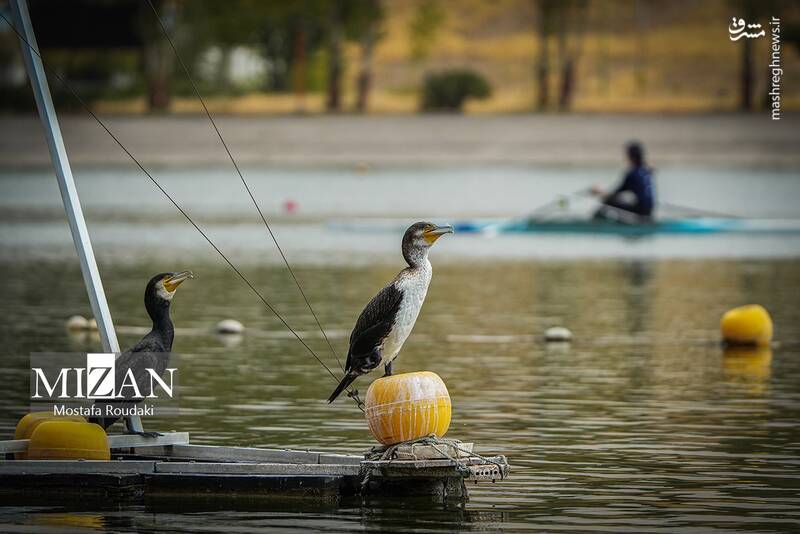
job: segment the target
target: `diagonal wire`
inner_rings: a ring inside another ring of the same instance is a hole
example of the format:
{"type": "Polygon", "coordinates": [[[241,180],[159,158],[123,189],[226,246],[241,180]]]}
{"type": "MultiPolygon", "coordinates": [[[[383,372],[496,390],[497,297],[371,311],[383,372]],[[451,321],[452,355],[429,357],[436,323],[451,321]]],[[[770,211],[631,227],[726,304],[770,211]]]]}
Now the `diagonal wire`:
{"type": "Polygon", "coordinates": [[[254,196],[254,195],[211,114],[176,46],[170,36],[162,19],[152,1],[147,1],[157,20],[164,35],[172,49],[193,90],[216,133],[249,196],[254,206],[258,212],[289,273],[307,306],[340,368],[344,371],[344,367],[337,353],[329,339],[320,321],[284,253],[273,231],[254,196]]]}
{"type": "Polygon", "coordinates": [[[297,339],[306,349],[325,369],[336,382],[340,381],[333,372],[316,354],[313,350],[254,286],[247,278],[216,245],[201,228],[168,193],[161,185],[144,167],[122,143],[116,136],[64,79],[47,64],[39,53],[7,18],[1,11],[0,16],[12,29],[18,36],[42,62],[43,67],[61,83],[73,96],[79,103],[109,135],[137,166],[168,199],[174,206],[224,260],[228,265],[242,280],[263,303],[297,339]]]}

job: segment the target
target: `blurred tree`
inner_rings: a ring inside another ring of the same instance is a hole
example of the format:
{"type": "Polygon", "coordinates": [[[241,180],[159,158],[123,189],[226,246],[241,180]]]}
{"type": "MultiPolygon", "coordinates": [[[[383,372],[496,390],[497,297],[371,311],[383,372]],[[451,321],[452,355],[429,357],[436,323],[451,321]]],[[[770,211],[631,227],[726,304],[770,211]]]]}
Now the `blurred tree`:
{"type": "MultiPolygon", "coordinates": [[[[753,73],[754,69],[753,62],[753,43],[751,39],[745,38],[739,43],[742,51],[740,67],[740,93],[739,106],[741,110],[745,111],[750,110],[752,106],[753,84],[754,80],[753,73]]],[[[748,21],[752,21],[757,10],[754,0],[741,0],[742,16],[748,21]]]]}
{"type": "Polygon", "coordinates": [[[576,66],[582,47],[587,11],[587,0],[535,0],[538,8],[539,36],[540,45],[536,79],[538,87],[537,109],[545,111],[549,106],[550,60],[549,41],[555,29],[556,37],[559,81],[558,90],[558,109],[564,111],[569,110],[571,106],[576,82],[576,66]]]}
{"type": "Polygon", "coordinates": [[[294,34],[293,42],[292,65],[292,88],[297,100],[297,111],[301,113],[305,112],[305,97],[307,89],[307,60],[306,62],[308,41],[306,24],[301,20],[294,34]]]}
{"type": "Polygon", "coordinates": [[[344,0],[327,0],[327,40],[327,86],[326,109],[330,112],[337,112],[341,110],[341,83],[343,72],[342,44],[344,31],[343,20],[345,5],[344,0]]]}
{"type": "Polygon", "coordinates": [[[635,14],[635,35],[634,76],[636,87],[641,95],[646,90],[647,80],[647,38],[649,31],[649,24],[651,4],[644,0],[635,0],[634,8],[635,14]]]}
{"type": "Polygon", "coordinates": [[[365,107],[371,79],[371,59],[374,46],[380,37],[379,24],[385,14],[379,0],[294,0],[290,2],[278,0],[229,0],[224,3],[211,0],[192,0],[192,22],[199,33],[206,36],[206,46],[214,44],[223,50],[223,59],[220,63],[218,77],[224,83],[223,71],[227,68],[226,59],[233,46],[256,46],[268,62],[265,89],[281,91],[291,89],[297,97],[298,111],[304,111],[304,96],[309,87],[309,69],[316,51],[324,50],[325,71],[326,107],[327,111],[340,111],[342,106],[342,85],[345,67],[343,48],[346,39],[362,42],[364,60],[359,82],[360,90],[359,102],[365,107]]]}
{"type": "Polygon", "coordinates": [[[262,29],[263,52],[271,67],[267,81],[267,89],[281,91],[292,90],[298,99],[298,103],[301,108],[305,93],[309,85],[308,80],[309,58],[323,46],[322,2],[315,0],[299,1],[278,3],[270,12],[262,29]]]}
{"type": "Polygon", "coordinates": [[[795,49],[796,53],[800,54],[800,24],[796,23],[790,23],[785,25],[781,30],[782,36],[782,41],[787,44],[791,44],[795,49]]]}
{"type": "Polygon", "coordinates": [[[566,111],[571,108],[576,82],[576,65],[582,49],[587,11],[587,0],[564,0],[557,5],[559,24],[558,55],[560,59],[560,71],[561,79],[559,89],[559,99],[558,106],[560,111],[566,111]],[[568,39],[571,32],[574,39],[568,39]]]}
{"type": "Polygon", "coordinates": [[[572,58],[569,52],[568,39],[568,17],[571,15],[568,8],[569,0],[564,0],[557,4],[555,11],[555,15],[557,31],[557,50],[558,66],[560,78],[558,97],[558,109],[562,111],[568,109],[571,99],[574,80],[574,72],[572,58]]]}
{"type": "Polygon", "coordinates": [[[411,46],[411,53],[412,59],[418,61],[427,57],[435,41],[438,31],[445,21],[446,17],[446,12],[438,0],[418,0],[416,6],[415,10],[408,27],[411,46]]]}
{"type": "MultiPolygon", "coordinates": [[[[140,2],[140,26],[143,44],[142,49],[144,76],[147,86],[147,96],[148,108],[152,111],[165,111],[169,109],[171,90],[171,85],[174,67],[174,54],[160,26],[156,20],[150,6],[147,2],[140,2]]],[[[178,15],[179,6],[175,0],[152,0],[153,4],[167,31],[172,34],[175,28],[178,15]]]]}
{"type": "Polygon", "coordinates": [[[538,9],[539,45],[539,56],[536,73],[537,84],[538,88],[537,99],[537,109],[544,110],[548,107],[549,95],[549,39],[554,23],[555,14],[558,7],[558,0],[534,0],[538,9]]]}
{"type": "Polygon", "coordinates": [[[358,9],[353,10],[347,22],[347,37],[360,43],[361,53],[361,59],[357,82],[356,110],[362,114],[367,110],[369,94],[372,83],[372,67],[375,44],[384,36],[381,25],[385,16],[385,10],[380,0],[360,0],[358,9]]]}
{"type": "Polygon", "coordinates": [[[269,63],[265,85],[269,86],[272,76],[281,80],[285,79],[285,65],[281,54],[283,49],[279,44],[276,58],[275,43],[282,43],[283,36],[280,30],[284,27],[286,14],[283,4],[277,0],[228,0],[221,2],[210,0],[193,0],[184,2],[184,11],[181,18],[182,26],[191,30],[191,39],[179,46],[184,59],[191,68],[195,67],[200,52],[207,52],[210,47],[217,47],[219,51],[219,60],[214,63],[216,71],[213,76],[213,89],[227,92],[231,90],[229,76],[231,55],[236,46],[258,47],[269,63]]]}
{"type": "Polygon", "coordinates": [[[307,91],[322,87],[318,77],[311,79],[310,74],[315,64],[314,59],[325,44],[325,12],[326,6],[324,0],[305,0],[292,3],[293,10],[289,18],[289,40],[292,44],[291,54],[287,55],[287,64],[291,72],[292,90],[295,95],[297,103],[297,111],[305,112],[305,95],[307,91]]]}
{"type": "Polygon", "coordinates": [[[343,54],[344,39],[360,42],[362,50],[362,62],[358,77],[358,86],[357,107],[359,111],[365,111],[372,78],[372,57],[375,45],[381,36],[380,25],[384,12],[380,0],[319,0],[322,8],[325,27],[327,59],[327,85],[326,108],[330,113],[340,111],[342,107],[342,80],[344,75],[345,65],[343,54]]]}
{"type": "Polygon", "coordinates": [[[309,72],[312,57],[324,45],[327,2],[323,0],[296,0],[289,2],[278,0],[228,0],[224,3],[213,0],[193,0],[187,3],[187,23],[193,30],[194,50],[205,50],[214,45],[220,49],[223,58],[216,65],[217,71],[214,77],[216,88],[227,92],[231,90],[227,81],[228,59],[233,49],[238,46],[246,46],[252,48],[262,55],[267,65],[263,86],[264,90],[279,91],[291,91],[295,94],[297,111],[304,112],[305,92],[310,89],[309,72]]]}

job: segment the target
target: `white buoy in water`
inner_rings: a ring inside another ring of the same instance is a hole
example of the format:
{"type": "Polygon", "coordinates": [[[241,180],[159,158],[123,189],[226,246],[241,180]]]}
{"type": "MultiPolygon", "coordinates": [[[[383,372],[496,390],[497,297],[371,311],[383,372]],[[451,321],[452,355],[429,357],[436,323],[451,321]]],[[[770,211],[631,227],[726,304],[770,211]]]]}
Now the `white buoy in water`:
{"type": "Polygon", "coordinates": [[[233,319],[226,319],[219,322],[215,327],[215,332],[222,334],[241,334],[246,330],[243,324],[233,319]]]}
{"type": "Polygon", "coordinates": [[[87,321],[87,330],[93,332],[99,331],[98,330],[98,326],[96,320],[93,318],[87,321]]]}
{"type": "Polygon", "coordinates": [[[69,318],[66,322],[66,329],[69,331],[83,331],[88,330],[89,326],[89,321],[85,317],[78,315],[74,315],[69,318]]]}
{"type": "Polygon", "coordinates": [[[572,332],[568,329],[564,327],[551,327],[546,330],[544,334],[545,340],[548,342],[568,342],[572,340],[573,336],[572,332]]]}

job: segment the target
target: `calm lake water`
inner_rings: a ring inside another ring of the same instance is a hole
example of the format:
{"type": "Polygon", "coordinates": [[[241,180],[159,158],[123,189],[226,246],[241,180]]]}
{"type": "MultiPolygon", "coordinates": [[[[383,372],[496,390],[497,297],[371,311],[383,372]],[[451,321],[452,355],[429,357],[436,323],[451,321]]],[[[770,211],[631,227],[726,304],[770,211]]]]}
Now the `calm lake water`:
{"type": "MultiPolygon", "coordinates": [[[[294,502],[254,507],[234,501],[163,503],[121,508],[89,504],[0,506],[3,532],[124,532],[393,531],[403,532],[482,531],[797,531],[800,525],[800,254],[797,237],[748,236],[638,239],[514,236],[493,238],[457,235],[444,237],[431,252],[434,277],[423,312],[396,365],[396,371],[432,370],[444,378],[453,400],[453,422],[448,436],[475,442],[478,452],[506,454],[513,467],[508,481],[471,486],[469,503],[444,505],[413,500],[351,501],[321,505],[294,502]],[[780,347],[728,355],[718,346],[718,320],[726,308],[754,301],[772,312],[780,347]],[[547,346],[536,337],[555,324],[571,328],[576,340],[569,346],[547,346]]],[[[117,170],[76,172],[112,312],[124,347],[134,343],[148,325],[141,300],[144,282],[155,272],[191,268],[197,277],[180,288],[173,307],[181,365],[181,417],[146,421],[150,429],[190,431],[194,443],[303,448],[360,453],[373,444],[361,414],[350,402],[325,403],[335,383],[252,294],[140,177],[117,170]],[[210,333],[215,322],[234,317],[249,328],[241,338],[223,338],[210,333]]],[[[253,172],[253,187],[276,222],[275,230],[338,352],[346,354],[347,336],[363,304],[401,268],[398,234],[390,232],[349,233],[328,224],[344,217],[384,217],[446,221],[461,217],[515,215],[593,181],[615,176],[613,169],[536,171],[513,169],[489,171],[422,170],[253,172]],[[281,204],[288,197],[300,204],[296,216],[281,215],[281,204]]],[[[97,339],[68,336],[63,321],[72,314],[91,314],[52,176],[35,173],[7,173],[0,178],[0,359],[0,434],[9,437],[27,405],[29,353],[37,351],[100,351],[97,339]]],[[[227,171],[164,172],[164,180],[276,307],[331,366],[336,365],[307,310],[237,184],[227,171]]],[[[797,217],[800,180],[790,172],[663,169],[658,188],[672,202],[749,215],[797,217]]]]}

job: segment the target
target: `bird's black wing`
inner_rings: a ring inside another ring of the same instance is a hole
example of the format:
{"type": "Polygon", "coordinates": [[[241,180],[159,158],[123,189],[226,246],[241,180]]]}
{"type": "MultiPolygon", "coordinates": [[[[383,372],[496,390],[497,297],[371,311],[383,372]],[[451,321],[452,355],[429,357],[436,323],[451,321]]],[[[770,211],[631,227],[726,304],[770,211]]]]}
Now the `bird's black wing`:
{"type": "MultiPolygon", "coordinates": [[[[147,369],[152,369],[161,377],[169,362],[169,354],[159,340],[155,339],[148,335],[143,338],[131,349],[121,354],[115,363],[116,382],[115,387],[119,391],[130,368],[138,386],[141,388],[145,386],[149,387],[150,379],[147,369]]],[[[123,392],[126,398],[130,398],[133,394],[133,388],[127,386],[123,392]]]]}
{"type": "Polygon", "coordinates": [[[395,320],[396,315],[402,300],[402,292],[398,289],[393,281],[381,290],[367,305],[358,318],[350,337],[350,345],[347,362],[347,369],[357,369],[363,364],[360,360],[370,355],[383,341],[390,332],[395,320]]]}
{"type": "MultiPolygon", "coordinates": [[[[161,341],[153,331],[145,336],[133,347],[119,356],[115,361],[115,393],[120,391],[130,368],[133,372],[133,375],[139,388],[149,387],[150,380],[147,368],[154,369],[161,377],[169,362],[169,354],[161,341]]],[[[132,387],[126,386],[122,391],[124,398],[100,401],[95,401],[102,413],[106,413],[106,405],[124,405],[128,403],[137,403],[142,400],[132,398],[135,393],[132,387]]],[[[118,420],[117,417],[100,417],[96,418],[90,418],[90,422],[100,424],[105,430],[118,420]]],[[[149,393],[149,389],[144,391],[139,392],[145,396],[149,393]]]]}

